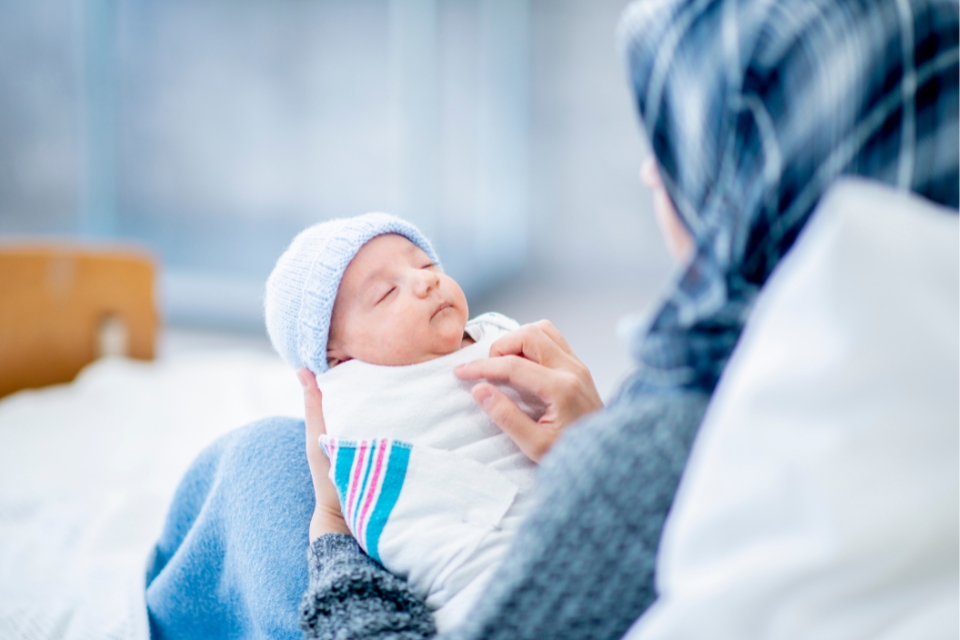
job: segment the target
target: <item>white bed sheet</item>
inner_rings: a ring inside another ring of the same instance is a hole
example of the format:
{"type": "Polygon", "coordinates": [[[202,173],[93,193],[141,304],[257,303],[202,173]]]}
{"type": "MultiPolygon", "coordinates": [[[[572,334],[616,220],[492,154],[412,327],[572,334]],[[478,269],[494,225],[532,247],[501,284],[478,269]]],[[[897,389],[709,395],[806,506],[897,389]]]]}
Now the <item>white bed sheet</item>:
{"type": "Polygon", "coordinates": [[[15,394],[0,402],[0,639],[147,639],[148,631],[143,595],[145,566],[177,483],[197,453],[220,434],[259,418],[274,415],[303,416],[300,389],[291,370],[276,356],[250,349],[173,355],[150,364],[120,359],[98,361],[85,369],[73,383],[15,394]]]}

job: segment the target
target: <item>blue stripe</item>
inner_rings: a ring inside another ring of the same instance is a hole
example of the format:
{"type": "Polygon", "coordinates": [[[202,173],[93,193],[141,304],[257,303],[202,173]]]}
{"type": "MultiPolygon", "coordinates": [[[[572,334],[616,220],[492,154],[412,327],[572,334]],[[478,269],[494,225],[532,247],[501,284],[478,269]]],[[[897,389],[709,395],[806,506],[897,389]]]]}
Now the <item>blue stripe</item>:
{"type": "Polygon", "coordinates": [[[349,446],[345,447],[338,444],[336,456],[335,479],[335,484],[340,500],[342,511],[346,509],[346,503],[350,474],[356,453],[356,448],[349,446]]]}
{"type": "Polygon", "coordinates": [[[378,543],[386,523],[397,502],[403,486],[410,456],[410,446],[401,442],[393,442],[390,446],[387,468],[380,495],[370,518],[367,528],[367,552],[371,557],[380,562],[378,543]]]}

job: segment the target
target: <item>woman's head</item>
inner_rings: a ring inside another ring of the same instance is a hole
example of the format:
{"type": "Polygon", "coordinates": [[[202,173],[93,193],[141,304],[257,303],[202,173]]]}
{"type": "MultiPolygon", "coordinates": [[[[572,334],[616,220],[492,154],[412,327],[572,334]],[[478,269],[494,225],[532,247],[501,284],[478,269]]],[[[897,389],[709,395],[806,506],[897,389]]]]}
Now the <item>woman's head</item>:
{"type": "Polygon", "coordinates": [[[911,20],[905,24],[897,0],[868,3],[809,3],[803,0],[747,4],[723,0],[643,1],[631,5],[621,21],[620,40],[642,123],[657,162],[655,193],[669,195],[669,203],[694,241],[689,261],[675,288],[652,323],[634,332],[631,349],[639,368],[632,387],[648,389],[684,387],[711,391],[736,343],[758,291],[795,240],[825,190],[840,174],[855,174],[895,184],[952,207],[958,205],[958,8],[956,4],[909,0],[911,20]],[[914,43],[912,52],[902,49],[905,41],[914,43]]]}

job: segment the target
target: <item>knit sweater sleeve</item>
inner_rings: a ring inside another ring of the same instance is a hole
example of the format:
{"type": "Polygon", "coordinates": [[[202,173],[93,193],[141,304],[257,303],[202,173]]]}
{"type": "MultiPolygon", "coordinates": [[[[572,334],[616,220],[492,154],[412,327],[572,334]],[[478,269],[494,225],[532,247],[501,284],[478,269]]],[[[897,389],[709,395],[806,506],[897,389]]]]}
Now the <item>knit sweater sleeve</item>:
{"type": "Polygon", "coordinates": [[[421,640],[435,635],[435,627],[432,616],[423,601],[414,594],[405,581],[393,575],[364,553],[352,536],[341,534],[325,534],[316,539],[308,549],[309,585],[300,607],[300,624],[305,638],[323,640],[367,639],[398,640],[421,640]]]}

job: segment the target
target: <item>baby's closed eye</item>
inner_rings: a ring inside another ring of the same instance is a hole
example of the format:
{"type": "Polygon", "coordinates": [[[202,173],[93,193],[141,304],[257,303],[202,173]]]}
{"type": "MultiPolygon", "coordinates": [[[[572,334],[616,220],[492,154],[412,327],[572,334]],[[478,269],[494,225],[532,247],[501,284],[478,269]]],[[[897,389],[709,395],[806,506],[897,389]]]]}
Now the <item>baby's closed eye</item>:
{"type": "Polygon", "coordinates": [[[393,286],[388,289],[381,295],[377,298],[376,304],[380,303],[387,299],[387,298],[391,294],[396,290],[396,286],[393,286]]]}

